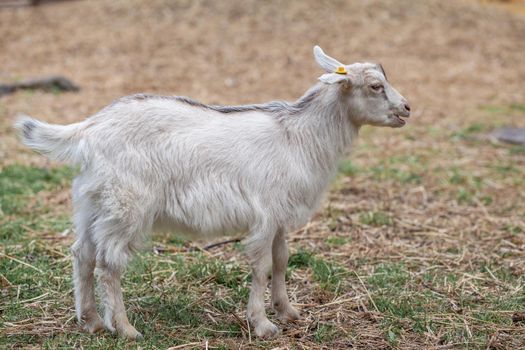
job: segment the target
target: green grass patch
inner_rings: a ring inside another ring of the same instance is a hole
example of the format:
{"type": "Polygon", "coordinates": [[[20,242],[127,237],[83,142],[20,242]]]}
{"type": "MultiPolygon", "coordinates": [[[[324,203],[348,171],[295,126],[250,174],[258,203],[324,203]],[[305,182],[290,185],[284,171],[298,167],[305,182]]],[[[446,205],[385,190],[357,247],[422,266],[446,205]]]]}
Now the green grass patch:
{"type": "Polygon", "coordinates": [[[504,230],[512,234],[512,235],[516,235],[521,233],[525,231],[524,230],[522,227],[515,225],[506,225],[503,227],[503,231],[504,230]]]}
{"type": "Polygon", "coordinates": [[[491,114],[499,115],[510,114],[514,114],[518,113],[520,114],[525,113],[525,104],[521,103],[515,103],[508,105],[504,106],[498,105],[487,105],[482,107],[482,110],[491,114]]]}
{"type": "Polygon", "coordinates": [[[327,324],[318,324],[314,334],[315,341],[318,343],[323,344],[330,341],[334,336],[335,334],[336,336],[337,331],[333,325],[327,324]]]}
{"type": "Polygon", "coordinates": [[[508,152],[509,152],[510,155],[525,155],[525,146],[515,145],[510,147],[508,152]]]}
{"type": "Polygon", "coordinates": [[[291,268],[306,268],[310,266],[314,263],[315,258],[313,253],[309,251],[300,249],[300,250],[295,253],[290,255],[288,265],[291,268]]]}
{"type": "Polygon", "coordinates": [[[438,269],[428,271],[419,277],[415,277],[404,263],[386,262],[375,267],[374,271],[365,279],[368,290],[373,301],[369,306],[374,307],[382,314],[381,326],[386,340],[394,347],[399,345],[405,334],[425,334],[430,330],[443,332],[443,342],[463,344],[485,344],[491,334],[489,330],[498,327],[513,327],[511,316],[514,311],[521,310],[525,301],[525,293],[521,290],[518,294],[514,288],[521,285],[522,276],[518,276],[514,270],[497,265],[478,265],[478,270],[467,271],[457,274],[438,269]],[[482,294],[472,293],[470,288],[463,290],[457,288],[457,283],[465,277],[464,273],[472,276],[485,277],[471,281],[470,285],[482,294]],[[466,331],[465,322],[469,324],[470,333],[466,331]],[[500,293],[495,293],[493,288],[497,285],[500,293]],[[447,315],[444,320],[442,315],[447,315]]]}
{"type": "Polygon", "coordinates": [[[367,278],[368,285],[369,284],[375,288],[380,288],[378,289],[395,287],[398,288],[402,287],[410,280],[410,275],[402,264],[381,264],[375,268],[374,273],[367,278]]]}
{"type": "Polygon", "coordinates": [[[516,111],[521,113],[525,113],[525,104],[515,103],[516,104],[511,104],[510,107],[511,110],[516,111]]]}
{"type": "Polygon", "coordinates": [[[494,114],[501,114],[505,113],[508,109],[507,107],[496,105],[487,105],[482,107],[482,110],[489,113],[494,114]]]}
{"type": "Polygon", "coordinates": [[[484,123],[476,122],[462,129],[452,132],[451,137],[455,140],[465,140],[469,141],[474,140],[475,135],[488,132],[488,131],[495,126],[484,123]]]}
{"type": "Polygon", "coordinates": [[[325,241],[328,246],[337,247],[342,246],[350,242],[351,241],[351,237],[344,237],[336,236],[327,237],[325,241]]]}
{"type": "Polygon", "coordinates": [[[405,170],[388,165],[384,165],[375,166],[371,167],[370,170],[374,179],[379,181],[392,180],[402,183],[412,183],[417,184],[421,183],[422,179],[422,175],[417,173],[413,171],[405,170]]]}
{"type": "Polygon", "coordinates": [[[289,259],[289,268],[311,268],[313,280],[319,283],[321,288],[327,290],[338,293],[341,289],[341,285],[344,279],[349,276],[348,270],[343,267],[328,261],[321,257],[317,257],[311,252],[303,250],[299,250],[298,252],[291,255],[289,259]]]}
{"type": "Polygon", "coordinates": [[[316,258],[311,265],[313,274],[314,280],[320,283],[321,288],[337,292],[340,289],[343,277],[348,275],[348,273],[345,269],[341,267],[336,264],[329,262],[321,258],[316,258]]]}
{"type": "Polygon", "coordinates": [[[339,164],[339,172],[347,176],[352,176],[356,175],[359,171],[359,167],[354,164],[351,160],[346,160],[339,164]]]}
{"type": "Polygon", "coordinates": [[[43,190],[50,190],[59,186],[68,184],[74,173],[73,169],[69,167],[47,168],[41,168],[29,166],[15,165],[11,165],[4,168],[0,171],[0,219],[5,215],[10,215],[18,213],[24,208],[29,197],[43,190]]]}
{"type": "Polygon", "coordinates": [[[373,226],[389,226],[393,225],[393,219],[386,213],[379,211],[370,211],[368,212],[362,213],[359,217],[359,222],[366,225],[373,226]]]}

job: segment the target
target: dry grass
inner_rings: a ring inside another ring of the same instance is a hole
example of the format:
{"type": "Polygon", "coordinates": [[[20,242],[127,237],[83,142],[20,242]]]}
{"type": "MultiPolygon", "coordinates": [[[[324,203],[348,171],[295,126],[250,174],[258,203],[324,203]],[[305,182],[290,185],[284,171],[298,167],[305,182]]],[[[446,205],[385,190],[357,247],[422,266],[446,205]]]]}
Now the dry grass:
{"type": "Polygon", "coordinates": [[[525,347],[525,326],[518,313],[525,311],[525,149],[496,143],[484,136],[492,128],[503,125],[523,126],[525,111],[525,40],[525,18],[497,5],[480,5],[474,1],[302,1],[235,2],[135,1],[75,1],[32,8],[0,9],[0,80],[9,81],[32,76],[59,73],[69,77],[83,88],[79,94],[19,93],[0,99],[0,288],[0,347],[13,348],[203,348],[207,340],[211,348],[383,349],[452,348],[517,349],[525,347]],[[49,121],[67,123],[86,117],[121,95],[142,91],[188,95],[209,103],[238,103],[297,98],[321,72],[315,67],[309,50],[317,42],[336,58],[382,61],[393,84],[408,98],[415,112],[407,127],[399,130],[365,129],[320,212],[306,228],[290,235],[292,253],[288,278],[292,301],[303,311],[304,321],[284,328],[283,334],[269,343],[253,339],[245,323],[244,312],[250,276],[237,243],[202,251],[167,236],[154,236],[151,249],[133,261],[125,280],[126,298],[134,322],[147,339],[138,345],[105,334],[95,337],[81,334],[75,322],[70,277],[71,266],[67,247],[71,244],[69,186],[72,171],[53,165],[19,145],[10,128],[16,113],[24,112],[49,121]]]}

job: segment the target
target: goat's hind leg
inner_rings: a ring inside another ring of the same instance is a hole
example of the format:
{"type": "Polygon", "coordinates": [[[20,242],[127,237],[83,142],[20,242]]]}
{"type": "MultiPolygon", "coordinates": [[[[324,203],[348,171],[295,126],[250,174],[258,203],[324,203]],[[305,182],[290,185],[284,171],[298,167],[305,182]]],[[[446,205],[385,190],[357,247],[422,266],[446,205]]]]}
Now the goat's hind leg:
{"type": "Polygon", "coordinates": [[[96,263],[96,257],[95,246],[92,239],[91,227],[93,218],[90,211],[90,205],[80,205],[79,198],[76,198],[75,222],[77,239],[71,248],[73,259],[73,274],[75,302],[77,318],[84,330],[90,333],[94,333],[104,329],[104,325],[100,317],[97,312],[96,305],[94,285],[94,271],[96,263]]]}
{"type": "Polygon", "coordinates": [[[121,268],[112,267],[102,262],[98,267],[99,271],[99,283],[102,291],[102,295],[104,302],[104,318],[106,327],[112,332],[116,331],[121,336],[131,339],[140,339],[143,337],[141,333],[136,330],[130,323],[127,316],[123,299],[123,295],[121,285],[121,277],[123,272],[121,268]]]}
{"type": "Polygon", "coordinates": [[[77,240],[71,249],[73,256],[74,289],[75,295],[75,302],[77,318],[83,329],[87,332],[94,333],[104,329],[104,325],[96,309],[94,286],[95,252],[94,245],[89,241],[77,240]]]}
{"type": "Polygon", "coordinates": [[[99,286],[104,307],[104,321],[106,328],[112,332],[116,332],[121,336],[131,339],[138,339],[142,338],[142,334],[137,331],[130,323],[127,316],[123,298],[121,283],[121,278],[127,264],[141,237],[141,228],[134,225],[128,225],[124,222],[118,221],[110,220],[101,220],[96,226],[94,230],[97,238],[97,271],[99,286]]]}

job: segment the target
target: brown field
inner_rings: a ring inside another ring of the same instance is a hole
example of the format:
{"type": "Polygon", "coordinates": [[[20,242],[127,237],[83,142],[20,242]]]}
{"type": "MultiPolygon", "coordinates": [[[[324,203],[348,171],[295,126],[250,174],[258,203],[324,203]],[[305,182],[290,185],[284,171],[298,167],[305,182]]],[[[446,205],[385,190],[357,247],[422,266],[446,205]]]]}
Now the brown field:
{"type": "Polygon", "coordinates": [[[519,312],[525,312],[525,147],[500,144],[486,135],[498,126],[525,126],[525,6],[523,1],[436,1],[432,0],[306,1],[216,1],[57,1],[33,7],[0,7],[0,83],[51,74],[62,74],[81,86],[80,93],[22,91],[0,98],[0,205],[14,198],[21,203],[12,213],[0,207],[0,348],[166,348],[170,346],[201,349],[207,340],[211,348],[354,349],[518,349],[525,348],[525,325],[519,312]],[[273,341],[254,340],[243,321],[249,272],[238,245],[229,244],[197,253],[188,248],[207,244],[182,243],[161,235],[152,238],[156,253],[147,251],[134,261],[125,278],[126,298],[132,320],[146,337],[141,343],[126,342],[106,333],[96,336],[82,335],[75,323],[68,246],[72,242],[69,193],[70,172],[55,183],[16,197],[8,191],[11,182],[21,180],[6,170],[17,166],[34,172],[65,169],[20,145],[10,127],[19,112],[51,122],[70,123],[89,116],[122,95],[140,92],[185,95],[207,103],[238,104],[297,98],[322,74],[310,54],[314,43],[345,63],[368,60],[382,63],[393,85],[409,100],[413,113],[407,126],[397,130],[364,128],[321,210],[304,229],[289,235],[292,258],[288,281],[292,301],[305,317],[298,324],[281,326],[283,332],[273,341]],[[225,271],[236,276],[234,282],[223,281],[225,271]]]}

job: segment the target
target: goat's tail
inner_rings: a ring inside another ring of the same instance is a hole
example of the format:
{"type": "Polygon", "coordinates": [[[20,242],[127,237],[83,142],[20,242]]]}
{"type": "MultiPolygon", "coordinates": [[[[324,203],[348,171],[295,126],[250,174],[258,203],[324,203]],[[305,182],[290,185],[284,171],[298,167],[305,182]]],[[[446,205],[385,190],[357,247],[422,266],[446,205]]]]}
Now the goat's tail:
{"type": "Polygon", "coordinates": [[[20,116],[13,126],[19,131],[21,140],[28,147],[52,159],[80,165],[85,159],[82,145],[83,141],[79,132],[83,127],[83,123],[79,123],[64,125],[49,124],[26,116],[20,116]]]}

